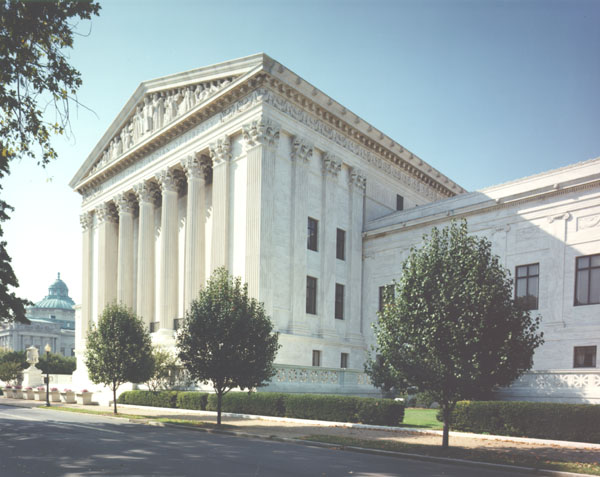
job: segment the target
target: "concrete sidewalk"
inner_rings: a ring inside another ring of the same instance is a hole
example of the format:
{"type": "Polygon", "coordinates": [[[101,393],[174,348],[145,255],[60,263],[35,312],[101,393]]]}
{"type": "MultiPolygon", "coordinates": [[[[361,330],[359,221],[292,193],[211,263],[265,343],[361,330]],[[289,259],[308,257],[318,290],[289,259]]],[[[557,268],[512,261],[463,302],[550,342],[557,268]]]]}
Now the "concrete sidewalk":
{"type": "MultiPolygon", "coordinates": [[[[441,446],[441,431],[410,428],[389,427],[272,417],[222,413],[222,423],[226,425],[223,431],[247,437],[305,440],[309,436],[327,436],[340,437],[384,443],[399,443],[441,446]]],[[[470,449],[481,449],[493,452],[525,455],[529,457],[533,455],[540,460],[579,462],[600,465],[600,444],[594,444],[536,439],[530,439],[451,432],[450,445],[455,448],[470,449]]],[[[216,412],[138,406],[118,404],[119,413],[139,416],[141,421],[150,424],[163,425],[152,419],[166,418],[212,423],[216,423],[216,412]]],[[[44,402],[0,397],[0,404],[24,407],[46,407],[44,402]]],[[[69,407],[109,412],[113,411],[112,407],[95,405],[88,406],[52,402],[51,407],[69,407]]],[[[563,472],[551,472],[546,475],[577,475],[563,472]]]]}

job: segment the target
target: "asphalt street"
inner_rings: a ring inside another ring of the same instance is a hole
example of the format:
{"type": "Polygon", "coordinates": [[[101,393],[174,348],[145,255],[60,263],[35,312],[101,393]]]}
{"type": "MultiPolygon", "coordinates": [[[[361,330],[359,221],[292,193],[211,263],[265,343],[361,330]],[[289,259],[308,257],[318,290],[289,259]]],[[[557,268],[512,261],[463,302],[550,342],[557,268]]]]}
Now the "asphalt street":
{"type": "Polygon", "coordinates": [[[43,476],[234,476],[426,476],[497,477],[506,475],[506,471],[490,470],[472,466],[428,462],[288,443],[245,438],[227,435],[130,423],[124,420],[98,416],[39,409],[29,409],[0,405],[0,477],[43,476]]]}

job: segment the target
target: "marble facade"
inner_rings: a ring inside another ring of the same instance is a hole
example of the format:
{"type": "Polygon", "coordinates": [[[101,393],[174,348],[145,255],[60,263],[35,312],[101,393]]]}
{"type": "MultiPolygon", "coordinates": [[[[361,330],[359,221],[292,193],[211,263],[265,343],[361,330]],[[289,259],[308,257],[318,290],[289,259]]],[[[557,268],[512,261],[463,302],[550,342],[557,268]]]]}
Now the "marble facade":
{"type": "MultiPolygon", "coordinates": [[[[282,347],[275,361],[281,367],[277,378],[293,387],[305,372],[290,372],[289,366],[307,369],[316,363],[322,369],[318,374],[325,383],[337,376],[336,386],[343,388],[339,370],[343,364],[354,372],[352,393],[370,386],[360,374],[372,338],[373,306],[372,285],[385,277],[375,273],[363,256],[368,248],[385,241],[372,231],[403,215],[395,212],[400,204],[407,212],[465,195],[465,190],[437,170],[264,53],[142,83],[124,107],[74,177],[70,185],[82,196],[83,278],[82,304],[77,317],[76,348],[79,378],[86,376],[82,360],[87,329],[108,302],[117,300],[131,307],[148,324],[155,342],[169,346],[188,305],[216,267],[224,266],[248,283],[250,293],[263,302],[279,333],[282,347]],[[310,218],[316,226],[314,249],[307,248],[307,222],[310,218]],[[307,296],[314,300],[315,309],[308,313],[307,296]]],[[[382,256],[393,255],[400,245],[388,244],[382,256]]]]}

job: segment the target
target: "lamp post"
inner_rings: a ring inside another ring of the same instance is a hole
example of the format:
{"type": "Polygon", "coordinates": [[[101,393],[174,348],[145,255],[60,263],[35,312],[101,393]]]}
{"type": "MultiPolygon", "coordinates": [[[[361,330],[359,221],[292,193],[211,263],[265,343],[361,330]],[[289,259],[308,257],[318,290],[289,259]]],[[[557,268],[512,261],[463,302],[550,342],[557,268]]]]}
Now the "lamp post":
{"type": "Polygon", "coordinates": [[[51,349],[50,345],[48,343],[45,345],[46,357],[47,360],[46,365],[47,369],[46,370],[46,376],[45,380],[46,384],[46,406],[50,408],[49,393],[49,365],[50,361],[49,360],[49,356],[51,349]]]}

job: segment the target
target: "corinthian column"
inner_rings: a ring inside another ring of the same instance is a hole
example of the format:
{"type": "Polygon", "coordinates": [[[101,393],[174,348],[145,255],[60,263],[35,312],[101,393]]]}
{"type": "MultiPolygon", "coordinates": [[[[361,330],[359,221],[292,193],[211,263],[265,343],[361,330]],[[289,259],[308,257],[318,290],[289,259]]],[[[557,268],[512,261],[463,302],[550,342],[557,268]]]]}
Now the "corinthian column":
{"type": "Polygon", "coordinates": [[[98,207],[97,211],[99,231],[98,232],[98,252],[99,256],[98,261],[98,314],[101,314],[106,306],[111,302],[115,301],[117,297],[117,260],[118,248],[117,225],[117,217],[113,203],[105,203],[98,207]]]}
{"type": "Polygon", "coordinates": [[[204,174],[206,165],[204,158],[198,155],[193,155],[180,162],[187,178],[187,203],[185,249],[184,292],[184,302],[186,310],[195,298],[204,282],[205,260],[205,203],[204,174]]]}
{"type": "Polygon", "coordinates": [[[138,246],[137,277],[136,308],[136,312],[144,321],[148,325],[155,320],[154,305],[155,307],[155,257],[154,246],[155,240],[154,233],[155,229],[154,216],[154,203],[157,190],[155,184],[149,182],[145,182],[135,186],[134,191],[138,199],[139,203],[138,246]]]}
{"type": "Polygon", "coordinates": [[[263,302],[268,315],[273,316],[273,295],[271,247],[272,232],[274,217],[274,185],[275,159],[280,133],[280,126],[267,119],[262,118],[243,126],[243,130],[247,159],[246,220],[246,249],[245,280],[248,284],[249,295],[263,302]]]}
{"type": "Polygon", "coordinates": [[[133,216],[135,203],[129,193],[125,193],[117,196],[114,200],[117,206],[119,217],[118,248],[117,300],[129,308],[133,308],[133,276],[134,271],[133,230],[133,216]]]}
{"type": "Polygon", "coordinates": [[[362,275],[362,237],[366,180],[360,171],[354,168],[350,171],[349,184],[349,217],[348,252],[347,256],[348,264],[348,278],[349,286],[345,295],[346,302],[344,308],[347,312],[346,338],[354,342],[363,342],[363,333],[361,317],[362,275]]]}
{"type": "Polygon", "coordinates": [[[92,320],[92,256],[92,237],[93,213],[87,212],[80,216],[80,221],[82,228],[82,291],[81,320],[77,325],[75,329],[76,338],[75,343],[78,362],[83,356],[83,351],[85,348],[85,341],[90,324],[92,320]]]}
{"type": "Polygon", "coordinates": [[[178,310],[178,210],[177,203],[179,186],[181,178],[175,171],[165,170],[156,175],[162,194],[161,229],[159,295],[159,313],[160,329],[173,330],[173,320],[177,318],[178,310]]]}
{"type": "Polygon", "coordinates": [[[322,159],[323,177],[322,187],[320,241],[319,248],[321,255],[321,298],[322,308],[320,324],[320,331],[323,336],[336,336],[335,327],[335,292],[336,276],[335,272],[336,250],[336,199],[337,180],[341,167],[341,161],[328,153],[324,153],[322,159]]]}
{"type": "Polygon", "coordinates": [[[306,322],[306,295],[302,291],[306,289],[307,263],[307,225],[308,179],[308,164],[313,154],[313,146],[298,138],[294,138],[292,145],[292,180],[291,221],[292,231],[290,255],[292,259],[291,274],[291,315],[288,327],[292,333],[307,333],[309,328],[306,322]]]}
{"type": "Polygon", "coordinates": [[[211,254],[211,263],[210,267],[211,273],[215,269],[221,266],[228,267],[229,231],[229,171],[231,155],[229,138],[226,136],[209,146],[213,166],[212,189],[212,219],[211,254]]]}

